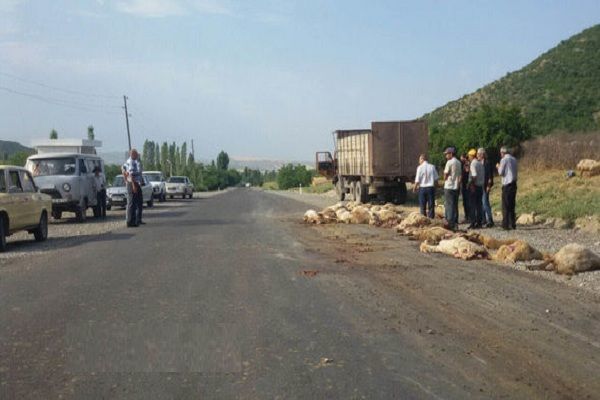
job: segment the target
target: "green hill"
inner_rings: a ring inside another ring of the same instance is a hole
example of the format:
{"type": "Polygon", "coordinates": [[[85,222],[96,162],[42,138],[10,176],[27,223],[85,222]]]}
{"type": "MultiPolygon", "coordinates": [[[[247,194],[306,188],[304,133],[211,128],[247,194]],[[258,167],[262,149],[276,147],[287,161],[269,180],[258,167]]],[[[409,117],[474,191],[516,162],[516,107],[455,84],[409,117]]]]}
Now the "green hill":
{"type": "Polygon", "coordinates": [[[466,117],[483,106],[511,106],[519,109],[533,135],[544,135],[557,130],[570,132],[600,130],[600,25],[596,25],[562,42],[557,46],[543,54],[525,67],[455,101],[449,103],[423,116],[429,123],[431,129],[438,127],[438,132],[443,132],[447,126],[459,127],[466,117]]]}
{"type": "Polygon", "coordinates": [[[17,153],[22,152],[29,154],[33,154],[35,152],[34,149],[24,146],[17,142],[0,140],[0,160],[8,160],[9,158],[17,153]]]}

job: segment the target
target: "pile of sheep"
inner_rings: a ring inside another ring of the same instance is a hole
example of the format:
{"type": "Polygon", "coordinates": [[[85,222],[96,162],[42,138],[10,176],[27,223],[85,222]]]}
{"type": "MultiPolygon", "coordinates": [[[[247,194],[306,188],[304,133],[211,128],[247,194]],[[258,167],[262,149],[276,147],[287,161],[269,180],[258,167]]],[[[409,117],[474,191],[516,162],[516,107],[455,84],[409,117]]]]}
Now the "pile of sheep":
{"type": "Polygon", "coordinates": [[[523,240],[517,239],[500,240],[473,231],[463,232],[456,232],[446,229],[441,218],[430,219],[417,212],[406,213],[402,208],[391,204],[375,205],[350,202],[346,204],[340,203],[320,211],[308,210],[304,216],[304,222],[312,224],[345,223],[350,224],[368,224],[381,227],[395,227],[396,231],[412,240],[421,241],[420,251],[428,253],[443,253],[462,260],[485,259],[513,263],[520,261],[540,261],[536,264],[531,264],[527,267],[532,270],[541,270],[554,271],[561,274],[571,274],[600,268],[600,256],[583,246],[574,243],[566,245],[555,254],[543,254],[523,240]]]}

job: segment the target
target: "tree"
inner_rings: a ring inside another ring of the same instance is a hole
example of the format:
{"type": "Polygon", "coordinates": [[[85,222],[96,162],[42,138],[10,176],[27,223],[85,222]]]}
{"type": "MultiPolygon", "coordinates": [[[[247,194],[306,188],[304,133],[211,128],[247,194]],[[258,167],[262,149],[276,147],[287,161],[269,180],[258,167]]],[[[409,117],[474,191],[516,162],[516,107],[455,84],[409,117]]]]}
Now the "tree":
{"type": "Polygon", "coordinates": [[[161,170],[161,166],[160,149],[158,142],[154,144],[154,167],[158,170],[160,171],[161,170]]]}
{"type": "Polygon", "coordinates": [[[167,142],[163,142],[161,146],[160,153],[160,158],[161,172],[162,172],[164,176],[171,176],[169,175],[168,174],[169,170],[169,166],[167,161],[169,157],[169,148],[167,142]]]}
{"type": "Polygon", "coordinates": [[[218,154],[216,166],[217,164],[217,169],[222,170],[227,170],[229,167],[229,157],[227,153],[223,151],[222,151],[218,154]]]}
{"type": "Polygon", "coordinates": [[[87,129],[87,132],[88,140],[94,140],[95,138],[94,128],[93,125],[89,125],[87,129]]]}
{"type": "Polygon", "coordinates": [[[284,190],[300,186],[301,185],[305,187],[310,185],[312,177],[312,173],[307,170],[306,166],[302,165],[287,164],[280,169],[277,175],[277,182],[280,189],[284,190]]]}
{"type": "Polygon", "coordinates": [[[56,130],[54,129],[52,129],[50,133],[50,134],[49,138],[53,140],[58,139],[58,134],[56,130]]]}
{"type": "Polygon", "coordinates": [[[181,147],[180,156],[180,163],[183,171],[184,170],[185,170],[187,163],[187,144],[188,143],[184,142],[181,147]]]}
{"type": "Polygon", "coordinates": [[[24,166],[26,162],[29,155],[29,153],[21,151],[15,153],[8,158],[8,164],[11,165],[20,166],[24,166]]]}
{"type": "Polygon", "coordinates": [[[155,166],[154,165],[154,161],[155,157],[154,152],[155,147],[154,142],[145,140],[143,145],[142,156],[142,164],[145,170],[154,170],[155,166]]]}

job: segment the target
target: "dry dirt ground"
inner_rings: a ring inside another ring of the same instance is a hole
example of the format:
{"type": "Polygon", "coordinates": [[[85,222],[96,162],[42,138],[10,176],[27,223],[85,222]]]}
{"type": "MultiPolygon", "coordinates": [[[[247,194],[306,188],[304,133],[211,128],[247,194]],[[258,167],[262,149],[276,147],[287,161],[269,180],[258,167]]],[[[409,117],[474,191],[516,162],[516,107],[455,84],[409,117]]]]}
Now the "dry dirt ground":
{"type": "MultiPolygon", "coordinates": [[[[504,231],[497,224],[496,228],[479,230],[480,232],[500,239],[517,238],[524,240],[543,253],[554,253],[568,243],[580,243],[600,255],[600,236],[575,229],[557,229],[540,224],[531,226],[520,226],[514,231],[504,231]]],[[[551,280],[591,293],[600,297],[600,270],[583,273],[572,276],[559,275],[553,272],[541,271],[527,271],[527,262],[518,262],[504,267],[521,271],[539,278],[551,280]]],[[[321,209],[336,203],[336,198],[329,195],[307,194],[300,194],[293,192],[274,191],[270,193],[307,203],[316,210],[321,209]]],[[[380,228],[366,227],[365,234],[370,235],[377,235],[380,228]]],[[[418,211],[416,207],[406,206],[407,212],[418,211]]],[[[414,242],[413,248],[418,249],[418,243],[414,242]]],[[[463,224],[459,227],[466,230],[467,225],[463,224]]],[[[408,239],[398,237],[397,240],[405,241],[408,239]]],[[[480,261],[471,261],[475,264],[480,261]]],[[[302,220],[300,215],[297,220],[302,220]]]]}

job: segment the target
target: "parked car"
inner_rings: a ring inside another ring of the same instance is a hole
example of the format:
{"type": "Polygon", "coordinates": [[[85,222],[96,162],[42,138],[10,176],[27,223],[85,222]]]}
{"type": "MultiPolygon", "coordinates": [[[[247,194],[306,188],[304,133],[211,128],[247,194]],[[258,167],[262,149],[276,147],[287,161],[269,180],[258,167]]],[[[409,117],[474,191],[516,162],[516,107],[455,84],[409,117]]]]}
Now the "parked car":
{"type": "Polygon", "coordinates": [[[45,241],[48,234],[48,216],[52,209],[52,201],[50,196],[40,193],[31,174],[25,168],[13,166],[0,166],[0,252],[6,251],[6,237],[18,231],[27,231],[33,234],[36,241],[45,241]]]}
{"type": "MultiPolygon", "coordinates": [[[[107,190],[107,210],[110,210],[114,206],[126,207],[127,203],[127,190],[125,181],[123,176],[116,176],[113,181],[112,185],[107,190]]],[[[147,204],[148,207],[153,207],[154,203],[153,192],[152,186],[144,175],[144,183],[142,186],[142,190],[143,202],[147,204]]]]}
{"type": "Polygon", "coordinates": [[[167,193],[171,199],[175,196],[181,195],[184,200],[187,195],[191,199],[193,196],[193,192],[194,188],[191,182],[188,177],[184,176],[171,176],[167,181],[166,187],[167,193]]]}
{"type": "Polygon", "coordinates": [[[153,197],[161,202],[166,201],[166,190],[165,179],[161,171],[147,171],[142,174],[147,177],[153,189],[153,197]]]}
{"type": "Polygon", "coordinates": [[[94,181],[94,168],[100,168],[100,174],[104,177],[104,162],[98,155],[75,153],[45,153],[29,156],[25,167],[33,176],[36,184],[42,193],[47,194],[52,198],[52,217],[60,220],[64,211],[75,213],[77,220],[81,222],[85,221],[87,208],[92,208],[95,217],[100,217],[100,209],[97,199],[94,181]]]}

